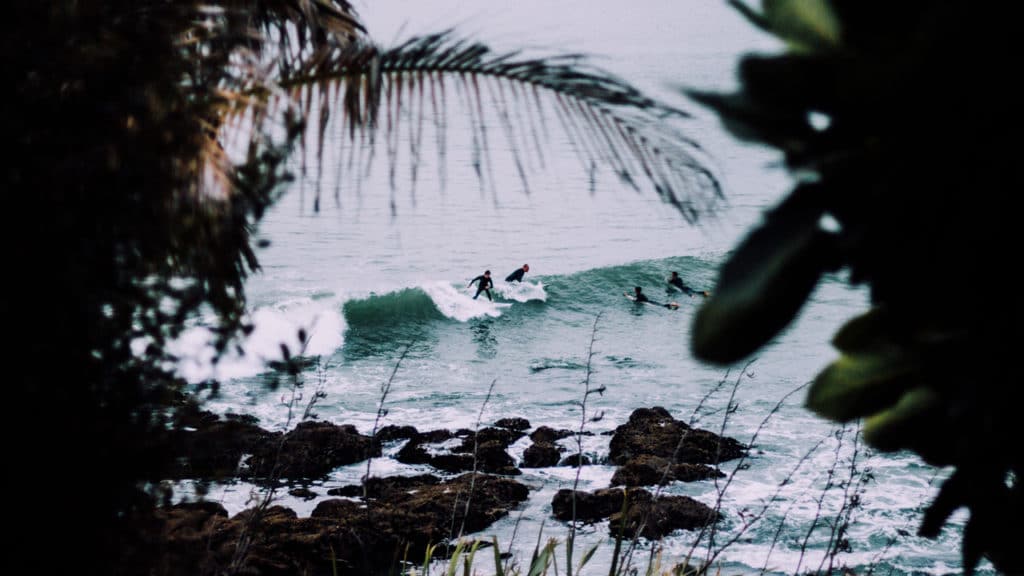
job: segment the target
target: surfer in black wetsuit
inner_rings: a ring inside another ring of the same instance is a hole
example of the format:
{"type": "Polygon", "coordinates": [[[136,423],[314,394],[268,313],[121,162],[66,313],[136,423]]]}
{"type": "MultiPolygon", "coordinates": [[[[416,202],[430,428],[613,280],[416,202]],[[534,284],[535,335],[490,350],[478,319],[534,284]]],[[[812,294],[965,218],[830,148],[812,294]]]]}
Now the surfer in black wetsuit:
{"type": "Polygon", "coordinates": [[[662,306],[668,309],[673,309],[679,306],[673,302],[665,304],[650,300],[642,291],[641,286],[636,286],[634,289],[635,292],[632,298],[636,303],[646,303],[659,306],[662,306]]]}
{"type": "Polygon", "coordinates": [[[705,297],[709,296],[709,291],[703,291],[699,292],[686,285],[676,271],[673,271],[668,281],[669,285],[677,288],[692,298],[694,294],[698,293],[705,297]]]}
{"type": "Polygon", "coordinates": [[[471,280],[468,286],[472,286],[474,282],[478,282],[478,289],[473,298],[475,301],[481,292],[486,292],[487,296],[490,301],[493,301],[490,290],[493,285],[493,282],[490,276],[490,271],[486,270],[483,275],[481,275],[471,280]]]}
{"type": "Polygon", "coordinates": [[[525,273],[529,271],[529,264],[524,264],[521,268],[517,269],[505,278],[505,282],[521,282],[525,273]]]}

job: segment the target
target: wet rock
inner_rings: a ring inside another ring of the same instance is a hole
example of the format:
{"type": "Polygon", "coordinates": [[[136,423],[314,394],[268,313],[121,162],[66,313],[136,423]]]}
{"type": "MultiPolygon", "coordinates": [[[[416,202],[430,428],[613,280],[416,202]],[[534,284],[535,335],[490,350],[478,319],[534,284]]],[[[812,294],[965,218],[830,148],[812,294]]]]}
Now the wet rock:
{"type": "MultiPolygon", "coordinates": [[[[368,500],[331,499],[319,503],[310,518],[299,518],[293,510],[277,506],[246,510],[230,519],[220,504],[200,502],[153,510],[144,520],[148,540],[159,544],[156,565],[164,576],[233,573],[273,575],[311,574],[316,575],[385,573],[407,552],[409,561],[419,563],[428,545],[444,541],[454,533],[470,533],[485,529],[528,497],[528,488],[511,479],[482,474],[465,474],[445,482],[433,475],[368,479],[366,487],[368,500]]],[[[255,471],[263,473],[259,459],[267,460],[266,450],[281,448],[280,466],[293,473],[314,475],[333,468],[338,461],[363,456],[378,445],[371,438],[359,435],[354,427],[315,422],[304,423],[286,435],[267,433],[246,420],[197,419],[207,434],[233,428],[245,432],[224,461],[234,465],[244,452],[256,455],[255,471]],[[291,458],[312,460],[305,468],[291,458]]],[[[461,439],[476,441],[476,467],[506,468],[517,473],[504,447],[521,433],[497,428],[461,439]]],[[[417,435],[409,444],[424,440],[448,440],[454,436],[446,431],[417,435]]],[[[329,493],[362,497],[362,485],[334,488],[329,493]]],[[[473,454],[447,454],[447,458],[469,468],[473,463],[473,454]]],[[[301,487],[291,493],[301,498],[316,494],[301,487]]],[[[204,434],[187,438],[190,445],[204,434]]],[[[217,452],[211,444],[211,457],[217,452]]],[[[396,434],[409,433],[397,428],[396,434]]]]}
{"type": "Polygon", "coordinates": [[[376,433],[375,438],[380,442],[388,442],[396,440],[411,438],[419,434],[418,430],[412,426],[403,426],[389,425],[381,428],[376,433]]]}
{"type": "Polygon", "coordinates": [[[662,538],[676,530],[696,530],[719,520],[721,516],[707,505],[687,496],[661,496],[661,497],[638,502],[628,508],[624,516],[621,512],[614,513],[609,519],[609,530],[612,536],[630,538],[638,536],[654,540],[662,538]]]}
{"type": "Polygon", "coordinates": [[[554,466],[558,463],[561,457],[561,448],[551,443],[542,442],[531,444],[524,452],[521,465],[525,468],[536,468],[554,466]]]}
{"type": "Polygon", "coordinates": [[[523,432],[531,427],[530,423],[527,419],[519,417],[514,417],[510,418],[504,418],[500,419],[494,423],[494,427],[503,428],[518,432],[523,432]]]}
{"type": "Polygon", "coordinates": [[[428,453],[421,440],[422,436],[418,435],[411,438],[398,452],[395,456],[396,460],[402,463],[409,464],[426,464],[431,461],[432,455],[428,453]]]}
{"type": "Polygon", "coordinates": [[[189,419],[194,429],[184,429],[176,434],[172,450],[180,455],[175,473],[177,478],[197,478],[212,479],[229,478],[238,475],[240,463],[244,455],[254,453],[262,446],[279,441],[281,433],[271,433],[244,419],[223,420],[207,411],[189,419]]]}
{"type": "Polygon", "coordinates": [[[575,435],[573,431],[565,429],[556,430],[547,426],[540,426],[535,431],[530,434],[530,438],[536,443],[555,443],[557,440],[575,435]]]}
{"type": "Polygon", "coordinates": [[[283,437],[280,442],[264,442],[247,462],[249,469],[246,475],[259,478],[273,475],[285,478],[321,478],[337,467],[362,461],[371,456],[381,455],[380,447],[371,437],[360,435],[353,425],[335,425],[327,422],[309,421],[301,423],[283,437]]]}
{"type": "Polygon", "coordinates": [[[288,492],[291,496],[305,500],[311,500],[317,498],[318,494],[311,489],[303,487],[298,488],[294,488],[288,492]]]}
{"type": "Polygon", "coordinates": [[[506,445],[495,443],[489,443],[479,446],[477,454],[477,470],[488,473],[506,475],[518,475],[522,472],[516,467],[515,460],[506,452],[506,445]]]}
{"type": "Polygon", "coordinates": [[[684,422],[675,419],[662,407],[635,409],[627,423],[617,427],[610,443],[610,462],[622,465],[641,455],[650,455],[672,459],[677,463],[714,464],[741,457],[747,448],[733,438],[719,436],[709,431],[692,428],[684,422]]]}
{"type": "Polygon", "coordinates": [[[429,455],[426,463],[438,469],[446,472],[455,473],[469,471],[473,469],[473,457],[469,455],[442,454],[436,455],[429,455]]]}
{"type": "Polygon", "coordinates": [[[162,510],[162,514],[165,520],[165,529],[167,533],[183,539],[198,537],[210,524],[213,519],[217,518],[226,520],[228,516],[227,512],[220,503],[204,501],[178,504],[162,510]]]}
{"type": "Polygon", "coordinates": [[[365,508],[364,504],[350,500],[344,499],[328,499],[318,503],[311,513],[311,517],[316,518],[342,518],[350,514],[356,514],[360,510],[365,508]]]}
{"type": "Polygon", "coordinates": [[[664,485],[674,481],[688,482],[726,476],[721,471],[713,467],[702,464],[674,463],[665,458],[649,455],[640,455],[617,469],[612,478],[611,486],[633,486],[664,485]]]}
{"type": "Polygon", "coordinates": [[[489,473],[507,475],[516,475],[521,473],[515,466],[515,462],[505,450],[508,444],[514,441],[517,433],[501,429],[491,428],[480,431],[475,437],[481,440],[474,446],[474,437],[463,438],[462,443],[449,453],[430,454],[425,445],[435,443],[435,439],[442,438],[445,442],[453,437],[450,433],[440,434],[436,431],[429,434],[421,434],[412,438],[395,456],[398,461],[409,464],[428,464],[438,469],[450,472],[461,472],[475,470],[489,473]],[[454,453],[456,449],[469,453],[454,453]]]}
{"type": "Polygon", "coordinates": [[[561,460],[558,464],[558,466],[566,466],[577,467],[581,465],[586,466],[591,464],[590,459],[584,454],[583,456],[577,453],[569,456],[561,460]]]}
{"type": "Polygon", "coordinates": [[[390,499],[400,494],[414,492],[428,486],[435,486],[443,482],[439,476],[428,474],[422,474],[413,476],[371,477],[367,482],[367,493],[369,497],[380,499],[390,499]]]}
{"type": "Polygon", "coordinates": [[[617,488],[598,489],[593,492],[575,491],[568,489],[561,489],[554,496],[552,502],[552,510],[555,517],[563,521],[571,521],[573,517],[573,502],[575,498],[575,512],[577,521],[590,523],[605,519],[622,510],[624,497],[629,497],[629,506],[634,506],[637,502],[651,500],[651,494],[645,490],[637,489],[626,490],[617,488]]]}
{"type": "MultiPolygon", "coordinates": [[[[366,493],[369,498],[388,499],[396,494],[412,492],[426,486],[432,486],[441,483],[442,479],[436,476],[428,474],[411,476],[371,477],[366,483],[366,493]]],[[[333,496],[362,497],[364,492],[363,485],[349,485],[329,490],[328,494],[333,496]]]]}
{"type": "Polygon", "coordinates": [[[361,497],[363,494],[363,488],[359,485],[348,485],[327,490],[327,494],[331,496],[352,497],[361,497]]]}
{"type": "Polygon", "coordinates": [[[471,453],[481,445],[486,444],[495,444],[500,445],[502,449],[505,449],[515,441],[524,436],[524,433],[500,428],[489,427],[482,429],[476,433],[471,433],[465,437],[460,445],[451,450],[455,453],[471,453]]]}
{"type": "MultiPolygon", "coordinates": [[[[410,559],[421,555],[428,544],[443,541],[449,537],[454,517],[456,533],[462,526],[466,534],[482,530],[505,515],[528,496],[527,488],[513,480],[491,476],[467,474],[441,484],[436,477],[425,476],[404,478],[392,486],[401,485],[401,489],[388,489],[386,497],[366,505],[346,500],[330,500],[320,503],[312,514],[310,520],[334,522],[328,530],[338,538],[335,545],[344,566],[353,567],[368,565],[388,566],[396,550],[402,550],[409,544],[410,559]],[[468,514],[462,514],[467,498],[470,504],[468,514]]],[[[390,479],[380,479],[382,488],[390,479]]]]}

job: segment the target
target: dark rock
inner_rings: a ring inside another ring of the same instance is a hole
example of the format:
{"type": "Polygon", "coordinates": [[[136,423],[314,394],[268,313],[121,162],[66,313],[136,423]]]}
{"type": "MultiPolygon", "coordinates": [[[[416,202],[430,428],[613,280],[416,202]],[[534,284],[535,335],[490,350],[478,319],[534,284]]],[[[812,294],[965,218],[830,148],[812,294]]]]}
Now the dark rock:
{"type": "Polygon", "coordinates": [[[239,471],[239,464],[243,456],[255,452],[262,446],[279,441],[281,433],[272,433],[262,429],[254,424],[241,419],[223,420],[209,413],[203,413],[192,420],[196,430],[183,430],[176,435],[174,450],[181,455],[176,475],[180,478],[195,478],[214,479],[235,477],[239,471]]]}
{"type": "Polygon", "coordinates": [[[396,494],[409,493],[427,486],[435,486],[443,481],[437,476],[429,474],[422,474],[413,476],[371,477],[366,481],[368,497],[380,499],[392,499],[396,494]]]}
{"type": "Polygon", "coordinates": [[[489,473],[505,475],[518,475],[522,472],[516,467],[514,459],[505,451],[506,445],[492,442],[484,444],[478,447],[477,456],[477,470],[489,473]]]}
{"type": "Polygon", "coordinates": [[[362,461],[371,456],[381,455],[380,447],[371,437],[360,435],[353,425],[338,426],[327,422],[309,421],[300,423],[279,442],[264,442],[248,461],[249,469],[247,476],[268,477],[273,475],[285,478],[321,478],[337,467],[362,461]]]}
{"type": "Polygon", "coordinates": [[[665,458],[649,455],[640,455],[620,467],[613,476],[611,482],[611,486],[631,486],[664,485],[674,481],[681,481],[688,482],[726,476],[716,468],[701,464],[675,464],[665,458]]]}
{"type": "Polygon", "coordinates": [[[585,454],[581,456],[580,454],[576,453],[565,458],[558,463],[558,466],[566,466],[577,467],[581,465],[581,461],[583,466],[591,465],[591,461],[585,454]]]}
{"type": "Polygon", "coordinates": [[[629,506],[633,507],[639,502],[649,501],[652,497],[650,493],[641,489],[629,489],[610,488],[597,490],[593,492],[573,491],[569,489],[560,489],[552,499],[552,508],[554,516],[558,519],[564,521],[571,521],[573,517],[573,501],[575,497],[575,511],[577,521],[586,522],[597,522],[621,511],[624,497],[629,497],[629,506]]]}
{"type": "MultiPolygon", "coordinates": [[[[453,434],[451,431],[443,429],[438,429],[419,434],[410,440],[416,439],[420,443],[439,443],[447,441],[455,437],[459,436],[459,434],[453,434]]],[[[473,431],[466,431],[467,434],[471,434],[473,431]]],[[[462,434],[464,437],[466,434],[462,434]]]]}
{"type": "MultiPolygon", "coordinates": [[[[463,526],[466,533],[480,531],[507,514],[510,509],[527,498],[528,488],[512,480],[484,475],[467,474],[443,483],[421,484],[413,491],[392,491],[388,498],[366,505],[347,500],[330,500],[320,503],[311,515],[310,522],[330,522],[325,530],[336,539],[331,539],[343,567],[355,569],[360,566],[388,566],[397,551],[403,551],[408,544],[410,560],[421,557],[428,544],[446,540],[451,534],[453,509],[461,512],[455,519],[455,532],[463,526]],[[472,484],[469,514],[461,515],[472,484]]],[[[417,480],[415,476],[402,481],[407,487],[414,485],[417,480]]],[[[305,550],[306,555],[312,557],[311,550],[305,550]]]]}
{"type": "Polygon", "coordinates": [[[341,518],[356,513],[365,506],[361,503],[345,499],[328,499],[318,503],[311,513],[311,518],[341,518]]]}
{"type": "Polygon", "coordinates": [[[166,520],[165,528],[167,533],[183,538],[197,535],[209,526],[214,518],[227,519],[228,515],[223,506],[216,502],[201,502],[181,503],[162,510],[163,514],[166,520]]]}
{"type": "Polygon", "coordinates": [[[720,519],[720,515],[707,505],[687,496],[662,496],[658,498],[638,502],[627,509],[624,518],[621,512],[614,513],[609,519],[609,530],[612,536],[620,536],[631,539],[638,536],[654,540],[661,538],[678,529],[691,530],[699,529],[720,519]]]}
{"type": "Polygon", "coordinates": [[[530,438],[536,443],[554,443],[558,440],[564,438],[574,435],[573,431],[566,429],[556,430],[547,426],[540,426],[535,431],[530,434],[530,438]]]}
{"type": "Polygon", "coordinates": [[[420,435],[410,439],[398,452],[395,456],[395,459],[402,463],[411,464],[426,464],[430,462],[432,457],[422,445],[420,441],[420,435]]]}
{"type": "Polygon", "coordinates": [[[240,512],[232,519],[233,521],[244,522],[276,523],[286,520],[297,519],[297,513],[292,509],[277,505],[279,506],[270,506],[262,510],[255,508],[247,509],[240,512]]]}
{"type": "Polygon", "coordinates": [[[474,458],[470,455],[442,454],[429,456],[428,464],[440,470],[453,473],[469,471],[473,469],[474,458]]]}
{"type": "Polygon", "coordinates": [[[226,518],[228,514],[225,508],[219,502],[205,501],[185,502],[174,505],[170,509],[174,510],[195,511],[204,513],[211,516],[221,516],[226,518]]]}
{"type": "MultiPolygon", "coordinates": [[[[395,456],[398,461],[409,464],[428,464],[438,469],[450,472],[459,472],[475,470],[496,474],[515,475],[522,473],[515,467],[515,462],[505,450],[510,437],[516,433],[500,429],[487,429],[493,431],[485,435],[483,430],[478,436],[482,439],[489,437],[494,439],[473,446],[468,453],[430,454],[422,444],[431,443],[424,439],[444,436],[436,434],[430,436],[421,434],[411,439],[395,456]],[[476,449],[475,458],[471,451],[476,449]]],[[[459,448],[465,448],[468,442],[471,447],[473,439],[464,439],[459,448]]],[[[446,440],[451,438],[450,433],[446,440]]]]}
{"type": "Polygon", "coordinates": [[[561,457],[561,449],[556,445],[549,443],[534,443],[525,450],[523,456],[522,467],[527,468],[534,468],[555,466],[561,457]]]}
{"type": "Polygon", "coordinates": [[[403,426],[387,425],[378,430],[375,436],[379,442],[387,442],[402,439],[408,439],[416,436],[420,433],[414,426],[403,426]]]}
{"type": "MultiPolygon", "coordinates": [[[[369,498],[384,499],[390,499],[396,494],[409,492],[419,489],[424,486],[432,486],[442,482],[441,478],[433,475],[424,474],[413,476],[371,477],[366,483],[366,491],[369,498]]],[[[333,496],[362,497],[364,489],[362,485],[350,485],[329,490],[328,494],[333,496]]]]}
{"type": "Polygon", "coordinates": [[[314,499],[318,497],[317,493],[309,489],[304,487],[299,487],[301,488],[296,488],[289,491],[289,495],[297,498],[301,498],[305,500],[309,500],[314,499]]]}
{"type": "Polygon", "coordinates": [[[481,445],[487,443],[495,443],[500,445],[504,449],[524,435],[523,433],[500,428],[487,427],[475,434],[471,433],[466,437],[460,445],[452,449],[452,452],[459,453],[472,453],[476,445],[481,445]]]}
{"type": "Polygon", "coordinates": [[[530,423],[527,419],[518,417],[514,417],[510,418],[503,418],[495,422],[493,426],[519,432],[523,432],[531,427],[530,423]]]}
{"type": "Polygon", "coordinates": [[[239,422],[245,424],[258,425],[259,419],[253,415],[247,414],[238,414],[229,412],[224,415],[224,419],[228,421],[239,422]]]}
{"type": "Polygon", "coordinates": [[[628,423],[617,427],[610,443],[610,462],[621,465],[641,455],[651,455],[671,459],[678,463],[705,464],[715,464],[740,457],[745,453],[746,447],[732,438],[719,436],[709,431],[692,428],[682,421],[676,420],[661,406],[648,409],[637,409],[631,415],[628,423]]]}
{"type": "Polygon", "coordinates": [[[363,495],[363,490],[362,486],[356,485],[346,485],[346,486],[329,489],[326,493],[331,496],[354,497],[359,497],[363,495]]]}

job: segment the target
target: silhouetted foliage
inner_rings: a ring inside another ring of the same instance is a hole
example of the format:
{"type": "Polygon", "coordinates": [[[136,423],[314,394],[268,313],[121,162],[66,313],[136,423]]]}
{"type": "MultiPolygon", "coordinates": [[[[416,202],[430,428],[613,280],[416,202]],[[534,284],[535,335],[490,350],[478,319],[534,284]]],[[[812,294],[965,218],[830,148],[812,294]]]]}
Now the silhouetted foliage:
{"type": "Polygon", "coordinates": [[[245,325],[244,279],[258,267],[252,240],[254,227],[290,177],[283,168],[301,134],[310,133],[320,157],[333,106],[352,145],[374,145],[376,132],[395,135],[404,105],[426,115],[424,86],[430,89],[434,114],[445,107],[443,86],[450,81],[474,106],[497,105],[500,98],[528,109],[542,122],[544,98],[573,140],[591,139],[589,169],[608,164],[624,181],[647,184],[691,219],[711,207],[720,195],[716,179],[693,157],[700,149],[669,126],[685,114],[650,100],[625,83],[585,66],[578,56],[542,59],[495,54],[479,43],[457,41],[446,33],[420,37],[387,51],[369,43],[350,5],[343,0],[168,2],[160,0],[69,0],[45,3],[18,1],[10,12],[3,50],[17,105],[8,113],[11,142],[2,184],[14,205],[8,208],[4,237],[9,255],[6,307],[18,345],[11,361],[18,366],[11,390],[13,474],[40,499],[17,503],[16,553],[54,559],[53,568],[89,573],[146,573],[163,546],[152,510],[160,495],[151,484],[169,477],[181,432],[197,414],[195,401],[172,371],[175,359],[165,346],[204,314],[212,313],[218,354],[245,325]],[[307,131],[305,123],[317,108],[318,132],[307,131]],[[709,193],[695,203],[694,191],[709,193]]]}
{"type": "Polygon", "coordinates": [[[761,13],[740,2],[732,3],[756,24],[786,41],[790,49],[776,56],[747,55],[740,64],[741,91],[729,95],[698,93],[693,95],[719,112],[734,135],[779,147],[799,184],[742,242],[723,267],[714,294],[695,318],[692,344],[697,357],[722,364],[738,361],[768,342],[796,315],[823,274],[846,269],[851,283],[870,285],[872,309],[841,327],[832,342],[842,355],[818,376],[808,393],[808,407],[827,418],[843,421],[864,417],[864,438],[880,451],[911,449],[932,464],[956,467],[925,515],[919,534],[934,537],[953,511],[966,505],[971,514],[963,535],[964,569],[971,572],[984,553],[1002,571],[1019,574],[1024,568],[1015,544],[1023,541],[1021,476],[1024,460],[1014,398],[1022,381],[1011,361],[1022,345],[1020,296],[1008,278],[1019,259],[1010,198],[1020,180],[1016,168],[1020,113],[1015,91],[1002,86],[1018,67],[1012,42],[1019,24],[1006,6],[971,9],[953,2],[765,1],[761,13]]]}
{"type": "Polygon", "coordinates": [[[183,406],[182,383],[167,369],[172,358],[164,347],[203,309],[217,313],[220,348],[241,325],[244,309],[243,280],[257,266],[250,231],[285,179],[281,168],[299,127],[296,116],[284,114],[277,144],[267,138],[269,127],[255,124],[248,147],[237,161],[228,160],[216,137],[232,92],[254,81],[249,74],[226,65],[225,50],[251,45],[243,20],[204,16],[194,5],[159,2],[18,2],[5,42],[17,107],[8,115],[13,143],[3,175],[5,191],[15,205],[7,209],[6,239],[11,333],[18,341],[10,409],[19,427],[11,437],[15,467],[8,470],[39,498],[19,503],[16,555],[45,549],[52,561],[47,570],[73,569],[83,573],[141,573],[155,543],[137,532],[152,502],[139,483],[166,478],[176,408],[183,406]]]}

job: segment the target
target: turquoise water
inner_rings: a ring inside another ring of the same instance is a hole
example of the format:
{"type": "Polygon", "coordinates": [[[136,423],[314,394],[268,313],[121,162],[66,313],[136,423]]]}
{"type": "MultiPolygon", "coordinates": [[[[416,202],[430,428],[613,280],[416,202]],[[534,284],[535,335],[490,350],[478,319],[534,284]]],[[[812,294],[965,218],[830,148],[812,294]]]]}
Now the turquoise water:
{"type": "MultiPolygon", "coordinates": [[[[295,425],[289,388],[269,388],[265,361],[279,359],[282,342],[297,353],[299,328],[312,335],[303,353],[320,361],[303,373],[300,407],[319,389],[326,394],[313,408],[320,418],[372,430],[384,382],[394,373],[383,422],[425,429],[471,427],[507,416],[526,416],[533,426],[578,427],[589,357],[590,382],[606,392],[588,397],[587,414],[604,413],[588,430],[610,431],[638,407],[664,406],[676,417],[719,431],[746,442],[757,432],[755,448],[722,497],[723,521],[711,550],[735,539],[716,558],[726,573],[814,571],[824,565],[831,527],[825,519],[840,514],[845,496],[857,493],[862,503],[852,514],[848,548],[834,560],[863,572],[948,574],[959,572],[959,530],[947,528],[936,542],[913,537],[921,506],[947,472],[928,468],[910,454],[880,455],[854,443],[856,429],[830,426],[803,409],[800,390],[776,409],[776,405],[835,357],[827,340],[844,321],[866,307],[866,291],[847,287],[843,273],[825,278],[796,322],[747,365],[727,369],[701,365],[689,353],[690,321],[701,299],[666,292],[665,278],[675,269],[694,288],[713,290],[717,267],[762,211],[781,198],[791,184],[773,151],[733,141],[710,115],[677,98],[696,117],[682,125],[689,136],[702,143],[727,196],[719,211],[693,227],[652,193],[624,188],[607,172],[593,182],[563,138],[556,135],[529,161],[530,193],[523,192],[503,143],[494,139],[494,184],[482,187],[468,160],[472,154],[466,127],[451,113],[446,171],[442,177],[436,157],[425,154],[415,187],[403,176],[393,193],[383,162],[357,186],[338,172],[347,151],[338,134],[327,137],[320,214],[312,211],[318,181],[311,172],[286,193],[258,229],[270,245],[259,254],[263,269],[247,286],[255,332],[242,346],[247,352],[210,366],[205,331],[198,327],[179,342],[182,375],[197,382],[214,376],[224,383],[211,409],[255,414],[268,429],[295,425]],[[495,302],[474,299],[467,283],[488,268],[496,280],[495,302]],[[639,284],[653,300],[680,302],[679,310],[632,304],[621,295],[639,284]],[[505,286],[501,279],[524,263],[531,264],[523,286],[505,286]]],[[[650,90],[672,98],[667,82],[728,90],[739,52],[774,47],[725,8],[698,2],[644,2],[624,16],[604,2],[593,3],[586,21],[563,5],[538,26],[514,28],[515,16],[537,3],[499,4],[488,18],[458,2],[433,3],[429,18],[419,21],[413,3],[385,2],[363,8],[368,25],[386,41],[404,14],[410,32],[438,30],[443,22],[467,24],[467,31],[505,43],[563,47],[593,51],[606,55],[597,63],[650,90]],[[518,35],[524,28],[539,34],[531,43],[518,35]]],[[[543,521],[548,535],[564,539],[568,529],[549,517],[551,496],[574,481],[575,469],[524,470],[521,480],[535,489],[528,504],[487,531],[527,559],[543,521]]],[[[613,546],[604,524],[584,529],[578,549],[600,542],[590,573],[603,573],[613,546]]],[[[695,533],[675,533],[661,542],[665,563],[677,562],[694,548],[695,533]]],[[[245,507],[252,487],[238,484],[213,489],[232,514],[245,507]]],[[[324,498],[328,488],[358,481],[366,465],[339,469],[312,488],[324,498]]],[[[606,487],[614,469],[600,464],[583,470],[581,489],[606,487]]],[[[665,489],[713,503],[717,485],[702,481],[665,489]]],[[[373,462],[374,473],[416,473],[428,470],[382,458],[373,462]]],[[[607,454],[607,435],[586,437],[583,449],[598,461],[607,454]]],[[[284,497],[281,502],[307,515],[317,503],[284,497]]],[[[651,543],[645,543],[634,561],[645,566],[651,543]]],[[[697,544],[695,557],[707,557],[708,539],[697,544]]],[[[518,459],[529,442],[518,442],[510,451],[518,459]]]]}

